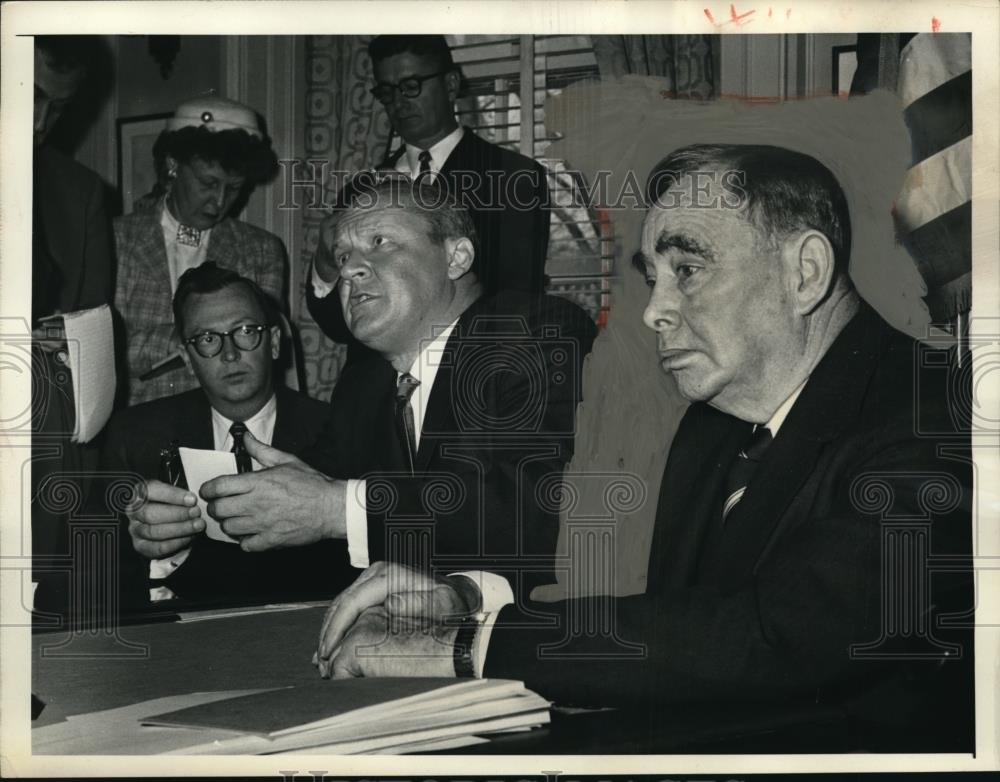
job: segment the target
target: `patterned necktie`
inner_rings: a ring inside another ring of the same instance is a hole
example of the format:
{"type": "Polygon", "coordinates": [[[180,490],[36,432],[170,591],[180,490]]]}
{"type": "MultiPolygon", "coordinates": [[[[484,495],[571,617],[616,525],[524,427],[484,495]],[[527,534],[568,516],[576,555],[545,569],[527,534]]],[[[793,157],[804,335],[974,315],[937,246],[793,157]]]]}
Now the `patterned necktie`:
{"type": "Polygon", "coordinates": [[[756,469],[766,450],[773,438],[769,430],[765,427],[756,427],[749,440],[739,452],[736,458],[730,467],[726,477],[725,488],[726,499],[723,507],[722,520],[724,525],[728,516],[742,498],[756,469]]]}
{"type": "Polygon", "coordinates": [[[432,158],[430,152],[426,150],[419,152],[418,159],[420,165],[419,169],[418,176],[429,175],[431,171],[430,163],[432,158]]]}
{"type": "Polygon", "coordinates": [[[198,247],[200,243],[201,230],[196,229],[182,224],[178,224],[176,239],[178,244],[181,244],[194,247],[198,247]]]}
{"type": "Polygon", "coordinates": [[[233,444],[231,452],[235,454],[238,473],[251,472],[253,468],[250,455],[244,444],[244,436],[248,430],[244,423],[240,422],[234,422],[230,428],[230,433],[233,439],[233,444]]]}
{"type": "Polygon", "coordinates": [[[421,384],[408,373],[403,373],[397,381],[395,414],[397,430],[399,436],[407,457],[407,461],[411,475],[415,473],[414,465],[416,450],[416,441],[414,417],[412,405],[410,400],[415,390],[421,384]]]}

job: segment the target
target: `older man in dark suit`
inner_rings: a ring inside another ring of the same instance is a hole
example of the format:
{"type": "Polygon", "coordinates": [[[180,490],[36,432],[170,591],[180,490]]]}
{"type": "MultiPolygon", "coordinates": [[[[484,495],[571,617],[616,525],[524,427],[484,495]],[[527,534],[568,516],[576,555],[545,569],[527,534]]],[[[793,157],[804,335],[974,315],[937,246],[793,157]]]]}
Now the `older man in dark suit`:
{"type": "MultiPolygon", "coordinates": [[[[460,90],[461,76],[443,35],[385,35],[374,38],[369,47],[375,77],[374,95],[385,107],[393,127],[405,143],[377,167],[435,180],[468,209],[479,238],[479,252],[471,267],[488,296],[504,289],[540,294],[544,287],[544,272],[550,224],[546,170],[533,160],[480,138],[471,128],[459,126],[453,109],[460,90]]],[[[307,305],[314,318],[328,336],[342,342],[351,340],[336,297],[329,294],[337,280],[337,267],[330,254],[335,216],[324,224],[314,264],[314,285],[307,286],[307,305]]]]}
{"type": "MultiPolygon", "coordinates": [[[[134,473],[146,479],[149,492],[158,478],[167,479],[162,462],[175,447],[237,451],[238,463],[244,452],[242,443],[245,432],[286,451],[298,452],[313,444],[328,416],[328,405],[273,383],[273,365],[279,354],[280,330],[270,298],[252,281],[209,261],[182,274],[173,303],[176,326],[187,352],[190,369],[201,387],[120,411],[109,424],[101,467],[108,477],[134,473]]],[[[238,602],[336,594],[351,578],[343,569],[317,566],[345,556],[342,546],[331,544],[265,554],[244,552],[238,544],[206,537],[202,518],[182,530],[143,508],[126,521],[133,551],[123,553],[123,604],[128,608],[144,608],[148,596],[155,601],[177,597],[188,603],[227,601],[238,602]]]]}
{"type": "MultiPolygon", "coordinates": [[[[859,297],[847,273],[852,238],[846,198],[830,170],[806,155],[768,146],[704,145],[677,150],[654,169],[638,264],[652,292],[643,319],[657,335],[658,360],[691,403],[672,444],[662,483],[645,595],[505,606],[472,596],[482,614],[429,635],[387,621],[388,612],[456,611],[466,598],[410,573],[391,576],[421,592],[396,594],[379,606],[391,589],[364,575],[337,600],[323,627],[318,657],[323,674],[347,675],[415,675],[417,651],[420,675],[474,675],[520,679],[554,701],[592,706],[626,705],[644,715],[646,732],[681,704],[740,704],[742,709],[794,705],[827,708],[842,716],[854,748],[969,751],[972,746],[971,582],[967,558],[971,551],[969,438],[951,405],[949,359],[894,331],[859,297]],[[573,622],[602,610],[612,631],[595,635],[573,622]],[[356,652],[378,639],[365,657],[356,652]]],[[[839,747],[832,733],[809,746],[839,747]]]]}

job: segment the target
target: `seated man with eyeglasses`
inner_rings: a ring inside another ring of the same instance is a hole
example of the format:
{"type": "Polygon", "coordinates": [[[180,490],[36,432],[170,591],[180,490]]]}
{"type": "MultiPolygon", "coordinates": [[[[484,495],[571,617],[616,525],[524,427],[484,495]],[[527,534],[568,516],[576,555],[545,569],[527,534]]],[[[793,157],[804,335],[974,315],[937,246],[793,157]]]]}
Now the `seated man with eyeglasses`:
{"type": "MultiPolygon", "coordinates": [[[[330,406],[274,383],[273,364],[280,350],[280,329],[269,298],[254,282],[209,261],[182,274],[173,301],[175,324],[184,346],[187,362],[201,388],[121,410],[109,423],[101,469],[109,485],[131,472],[145,479],[141,489],[176,476],[164,474],[164,461],[176,447],[235,451],[241,470],[255,468],[242,445],[244,432],[293,454],[313,444],[328,416],[330,406]]],[[[193,493],[186,498],[197,534],[191,535],[188,524],[169,521],[151,505],[123,517],[121,556],[122,603],[127,612],[171,597],[190,602],[247,602],[331,595],[343,587],[356,573],[348,573],[335,583],[326,583],[342,570],[319,566],[337,556],[341,541],[263,553],[245,553],[239,545],[210,539],[205,533],[193,493]]]]}
{"type": "MultiPolygon", "coordinates": [[[[540,295],[545,289],[545,267],[550,227],[549,197],[545,169],[536,161],[484,139],[456,120],[456,103],[463,80],[444,35],[383,35],[375,37],[368,46],[375,83],[370,92],[384,107],[393,129],[404,143],[375,167],[432,180],[468,211],[479,240],[479,251],[472,268],[487,296],[506,289],[540,295]]],[[[321,329],[335,341],[351,343],[353,354],[360,354],[345,324],[337,295],[330,295],[338,279],[338,269],[331,251],[337,217],[332,216],[324,222],[307,293],[307,307],[321,329]]],[[[341,193],[335,208],[341,209],[350,201],[349,185],[341,193]]]]}

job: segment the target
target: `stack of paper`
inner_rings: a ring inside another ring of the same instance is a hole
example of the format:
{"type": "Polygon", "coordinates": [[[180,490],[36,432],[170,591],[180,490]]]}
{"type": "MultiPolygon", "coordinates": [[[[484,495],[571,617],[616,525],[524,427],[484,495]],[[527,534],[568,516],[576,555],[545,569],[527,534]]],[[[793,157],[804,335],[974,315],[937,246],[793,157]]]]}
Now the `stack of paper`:
{"type": "Polygon", "coordinates": [[[73,442],[84,443],[91,441],[104,426],[111,414],[115,395],[116,381],[112,318],[110,308],[106,304],[95,308],[68,313],[62,316],[66,339],[68,363],[71,373],[72,385],[76,412],[73,442]]]}
{"type": "Polygon", "coordinates": [[[411,752],[465,744],[484,734],[528,729],[549,723],[549,703],[516,681],[498,680],[415,678],[356,679],[325,681],[213,702],[145,718],[143,725],[214,731],[235,731],[242,735],[170,750],[182,754],[264,754],[304,750],[335,754],[411,752]]]}

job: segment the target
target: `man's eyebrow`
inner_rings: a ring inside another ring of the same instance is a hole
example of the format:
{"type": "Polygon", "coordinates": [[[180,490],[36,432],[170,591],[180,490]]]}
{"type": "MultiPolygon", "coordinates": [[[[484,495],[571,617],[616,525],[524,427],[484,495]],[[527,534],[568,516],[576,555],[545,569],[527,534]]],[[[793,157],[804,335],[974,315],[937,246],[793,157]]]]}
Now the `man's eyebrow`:
{"type": "Polygon", "coordinates": [[[647,258],[641,250],[637,250],[633,255],[631,260],[633,268],[642,274],[646,273],[648,265],[647,258]]]}
{"type": "Polygon", "coordinates": [[[710,261],[715,260],[715,255],[708,247],[692,237],[682,234],[670,234],[662,233],[657,238],[655,248],[656,254],[662,254],[671,249],[676,249],[688,254],[700,257],[710,261]]]}

